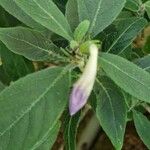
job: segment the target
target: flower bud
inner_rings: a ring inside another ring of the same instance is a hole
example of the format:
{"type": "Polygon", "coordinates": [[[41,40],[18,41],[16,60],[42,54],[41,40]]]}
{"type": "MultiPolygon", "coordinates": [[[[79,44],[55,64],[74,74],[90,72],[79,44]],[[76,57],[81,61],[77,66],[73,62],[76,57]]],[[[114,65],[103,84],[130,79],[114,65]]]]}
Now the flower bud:
{"type": "Polygon", "coordinates": [[[97,66],[98,50],[97,46],[95,44],[91,44],[91,46],[89,48],[89,53],[90,55],[87,63],[81,76],[75,84],[74,84],[72,92],[70,96],[69,107],[70,115],[73,115],[81,109],[86,103],[90,95],[93,88],[94,83],[95,81],[97,70],[97,66]]]}

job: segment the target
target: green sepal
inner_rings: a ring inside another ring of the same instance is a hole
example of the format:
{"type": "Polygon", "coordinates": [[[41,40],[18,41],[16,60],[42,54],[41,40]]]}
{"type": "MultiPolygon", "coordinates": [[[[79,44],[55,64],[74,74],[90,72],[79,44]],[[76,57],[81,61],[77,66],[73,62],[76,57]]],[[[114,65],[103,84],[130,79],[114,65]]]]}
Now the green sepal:
{"type": "Polygon", "coordinates": [[[101,45],[99,40],[89,40],[91,41],[87,41],[80,45],[79,50],[82,54],[83,53],[88,54],[89,53],[89,49],[92,44],[96,44],[98,48],[100,48],[100,44],[101,45]]]}

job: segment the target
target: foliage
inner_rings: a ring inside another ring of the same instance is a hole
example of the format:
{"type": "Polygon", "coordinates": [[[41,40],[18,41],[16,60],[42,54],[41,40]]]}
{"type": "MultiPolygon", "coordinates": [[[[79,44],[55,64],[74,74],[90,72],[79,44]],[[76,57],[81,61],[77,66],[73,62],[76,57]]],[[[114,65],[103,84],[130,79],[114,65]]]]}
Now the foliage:
{"type": "Polygon", "coordinates": [[[0,0],[0,150],[49,150],[55,142],[61,126],[64,134],[65,148],[69,150],[76,150],[76,133],[83,114],[81,110],[75,116],[70,116],[68,109],[69,94],[74,82],[81,74],[90,54],[89,51],[91,45],[94,44],[99,48],[97,74],[92,93],[92,103],[88,103],[94,111],[100,124],[110,139],[115,149],[120,150],[123,145],[125,131],[128,120],[127,116],[130,114],[140,138],[149,149],[150,147],[150,134],[148,134],[150,129],[150,121],[145,114],[150,106],[150,49],[150,34],[147,30],[150,19],[150,0],[64,0],[60,1],[56,0],[0,0]]]}

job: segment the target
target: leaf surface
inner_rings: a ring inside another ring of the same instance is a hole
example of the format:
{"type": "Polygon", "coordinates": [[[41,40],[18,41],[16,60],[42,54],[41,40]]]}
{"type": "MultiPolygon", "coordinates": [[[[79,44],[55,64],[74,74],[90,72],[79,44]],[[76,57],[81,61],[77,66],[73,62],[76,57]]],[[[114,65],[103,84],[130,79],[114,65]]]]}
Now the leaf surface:
{"type": "Polygon", "coordinates": [[[22,9],[31,17],[37,22],[39,23],[48,29],[62,36],[68,40],[72,40],[72,35],[70,27],[66,19],[63,14],[58,8],[55,3],[51,0],[15,0],[15,1],[20,8],[22,9]]]}
{"type": "Polygon", "coordinates": [[[0,5],[7,11],[19,20],[28,26],[30,26],[30,27],[43,31],[41,30],[45,30],[46,29],[35,21],[29,16],[20,8],[18,7],[14,0],[6,0],[8,1],[4,0],[0,0],[0,5]]]}
{"type": "Polygon", "coordinates": [[[99,61],[99,63],[102,67],[108,76],[120,87],[125,91],[140,100],[150,103],[150,74],[133,63],[119,56],[111,54],[105,53],[103,53],[100,58],[99,61]]]}
{"type": "Polygon", "coordinates": [[[48,68],[38,72],[29,75],[15,82],[8,87],[3,90],[0,94],[0,140],[4,145],[0,145],[2,150],[9,150],[13,149],[18,150],[22,149],[23,150],[32,150],[40,147],[50,137],[51,133],[63,111],[66,105],[69,91],[69,78],[68,71],[71,66],[65,68],[57,67],[48,68]]]}
{"type": "Polygon", "coordinates": [[[0,28],[0,39],[9,49],[15,53],[19,54],[31,60],[36,61],[49,61],[59,59],[63,61],[65,61],[65,59],[60,55],[62,54],[59,48],[56,46],[48,39],[39,32],[27,28],[21,27],[15,27],[13,28],[0,28]]]}
{"type": "Polygon", "coordinates": [[[3,71],[4,69],[5,74],[4,74],[3,74],[5,77],[6,78],[5,73],[6,75],[7,73],[7,75],[11,81],[14,81],[28,74],[33,72],[34,70],[32,62],[31,62],[27,60],[23,57],[19,55],[15,54],[9,50],[8,49],[1,41],[0,46],[0,50],[2,65],[3,71]]]}
{"type": "Polygon", "coordinates": [[[134,112],[133,114],[135,126],[138,133],[138,134],[144,143],[147,147],[149,150],[150,148],[150,136],[149,132],[150,128],[150,121],[143,115],[139,112],[135,111],[134,112]]]}
{"type": "Polygon", "coordinates": [[[68,111],[66,111],[64,126],[64,132],[65,148],[67,150],[76,150],[76,138],[77,128],[79,124],[79,121],[81,112],[79,112],[75,115],[72,117],[70,116],[68,111]]]}
{"type": "Polygon", "coordinates": [[[90,33],[92,33],[93,36],[95,36],[102,31],[109,25],[110,25],[119,14],[124,6],[125,2],[125,0],[78,0],[78,10],[80,21],[86,20],[86,19],[90,21],[91,22],[90,33]]]}
{"type": "Polygon", "coordinates": [[[145,26],[147,22],[145,19],[141,18],[133,18],[133,17],[131,18],[119,19],[114,22],[115,26],[116,24],[117,32],[110,34],[106,40],[107,41],[113,41],[110,43],[108,42],[104,45],[106,45],[106,51],[109,52],[114,53],[119,55],[123,54],[123,53],[126,49],[133,41],[139,33],[145,26]],[[109,38],[113,38],[114,39],[109,39],[109,38]]]}
{"type": "Polygon", "coordinates": [[[96,114],[99,120],[100,124],[110,139],[112,143],[116,149],[121,149],[123,144],[124,135],[126,124],[126,106],[124,97],[121,91],[108,77],[104,76],[99,76],[96,81],[96,85],[94,89],[96,95],[97,101],[97,103],[96,114]]]}
{"type": "Polygon", "coordinates": [[[77,4],[77,0],[68,0],[67,4],[66,5],[66,10],[65,15],[71,27],[72,31],[74,31],[74,29],[78,26],[79,22],[78,9],[77,4]]]}

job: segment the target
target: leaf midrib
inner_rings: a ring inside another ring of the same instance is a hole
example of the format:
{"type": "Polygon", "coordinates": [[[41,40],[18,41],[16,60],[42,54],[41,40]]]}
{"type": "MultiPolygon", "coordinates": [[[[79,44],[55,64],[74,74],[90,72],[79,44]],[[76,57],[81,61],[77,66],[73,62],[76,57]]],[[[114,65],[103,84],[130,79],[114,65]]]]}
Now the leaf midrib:
{"type": "Polygon", "coordinates": [[[95,15],[93,18],[91,25],[91,31],[92,31],[95,25],[99,11],[100,11],[102,0],[99,0],[98,6],[96,10],[95,15]]]}
{"type": "Polygon", "coordinates": [[[122,73],[126,75],[130,78],[139,83],[143,86],[146,87],[149,91],[150,89],[150,87],[149,87],[138,80],[131,76],[129,74],[122,70],[116,65],[110,62],[106,59],[105,60],[102,56],[100,59],[101,59],[105,62],[111,65],[122,73]]]}
{"type": "MultiPolygon", "coordinates": [[[[16,38],[17,37],[12,36],[8,34],[4,34],[0,33],[1,35],[6,36],[9,38],[11,38],[21,42],[25,42],[24,43],[29,45],[35,48],[45,52],[47,53],[47,57],[48,56],[52,55],[53,57],[53,55],[57,57],[59,57],[63,59],[63,57],[55,52],[49,51],[51,50],[45,49],[43,48],[33,44],[25,40],[16,38]]],[[[31,57],[27,55],[24,53],[24,56],[30,59],[31,57]]],[[[16,52],[17,54],[17,51],[15,51],[16,52]]],[[[52,43],[51,42],[51,44],[52,44],[52,43]]],[[[18,53],[19,53],[20,52],[18,52],[18,53]]]]}
{"type": "Polygon", "coordinates": [[[0,33],[1,35],[6,36],[10,38],[15,39],[15,40],[23,42],[35,48],[37,48],[41,50],[41,51],[45,51],[47,54],[51,54],[51,52],[50,51],[38,46],[31,43],[22,39],[19,39],[15,37],[8,34],[6,34],[0,33]]]}
{"type": "Polygon", "coordinates": [[[45,10],[42,6],[38,4],[36,0],[33,0],[33,1],[38,7],[42,9],[42,11],[50,17],[62,30],[69,38],[70,36],[67,31],[62,27],[64,26],[60,26],[62,25],[55,19],[56,18],[51,15],[53,14],[51,14],[45,10]]]}
{"type": "MultiPolygon", "coordinates": [[[[111,50],[117,43],[124,35],[134,24],[140,20],[142,20],[142,18],[140,19],[138,19],[128,26],[120,35],[113,43],[109,49],[108,48],[107,52],[108,54],[111,50]]],[[[121,50],[121,52],[122,52],[122,51],[121,50]]]]}
{"type": "MultiPolygon", "coordinates": [[[[126,48],[132,43],[132,41],[129,41],[131,42],[127,45],[125,45],[127,46],[123,48],[118,54],[119,55],[121,55],[126,48]]],[[[139,31],[138,33],[145,27],[143,26],[139,31]]],[[[132,38],[133,39],[136,37],[132,38]]]]}
{"type": "Polygon", "coordinates": [[[45,95],[47,94],[52,87],[54,87],[58,80],[65,74],[67,70],[70,66],[68,66],[64,68],[57,77],[58,78],[54,78],[56,79],[51,83],[49,87],[46,88],[46,89],[34,102],[23,112],[22,113],[18,118],[15,118],[17,119],[13,121],[4,131],[0,133],[0,138],[2,136],[9,130],[22,118],[29,112],[33,109],[38,102],[40,102],[40,101],[44,96],[45,95]]]}
{"type": "MultiPolygon", "coordinates": [[[[115,122],[116,122],[115,113],[113,109],[113,105],[111,101],[111,97],[109,96],[109,93],[107,92],[106,88],[103,86],[103,84],[98,80],[98,78],[96,78],[97,83],[102,87],[107,96],[109,100],[109,102],[111,107],[111,110],[112,110],[112,115],[113,115],[113,122],[114,122],[114,125],[115,125],[115,122]]],[[[114,126],[115,128],[116,137],[120,137],[118,136],[119,134],[118,134],[116,126],[114,126]]],[[[99,117],[98,117],[99,118],[99,117]]],[[[100,119],[99,119],[100,120],[100,119]]],[[[119,139],[119,138],[118,139],[119,139]]],[[[120,140],[119,141],[120,141],[120,140]]]]}

